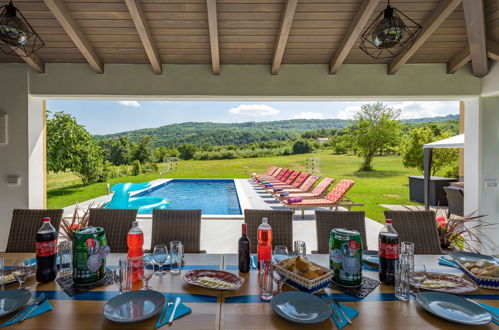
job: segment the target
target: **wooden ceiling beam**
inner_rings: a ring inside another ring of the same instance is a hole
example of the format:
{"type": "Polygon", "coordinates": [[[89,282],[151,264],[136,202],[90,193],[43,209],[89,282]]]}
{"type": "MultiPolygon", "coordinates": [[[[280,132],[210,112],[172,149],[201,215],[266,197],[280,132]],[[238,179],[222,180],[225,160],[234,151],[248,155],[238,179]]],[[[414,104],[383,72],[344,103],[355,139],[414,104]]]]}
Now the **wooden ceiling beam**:
{"type": "Polygon", "coordinates": [[[45,73],[45,65],[43,61],[35,54],[31,54],[30,56],[25,56],[25,55],[24,51],[19,48],[15,49],[15,53],[19,55],[26,63],[30,68],[39,73],[45,73]]]}
{"type": "Polygon", "coordinates": [[[449,61],[447,64],[447,73],[449,74],[453,74],[461,68],[465,66],[471,59],[471,57],[468,45],[467,45],[458,53],[453,57],[449,61]]]}
{"type": "Polygon", "coordinates": [[[341,66],[345,60],[355,43],[359,38],[361,34],[363,29],[367,23],[371,15],[376,8],[380,0],[363,0],[347,31],[347,35],[343,38],[339,47],[335,54],[330,63],[330,74],[334,75],[338,72],[341,66]]]}
{"type": "Polygon", "coordinates": [[[103,73],[104,71],[102,62],[97,55],[94,49],[87,39],[67,8],[61,0],[44,0],[44,2],[73,42],[80,51],[89,64],[96,73],[103,73]]]}
{"type": "Polygon", "coordinates": [[[298,0],[287,0],[282,16],[281,21],[280,28],[276,40],[273,56],[271,73],[274,75],[277,75],[280,69],[283,57],[289,34],[298,2],[298,0]]]}
{"type": "Polygon", "coordinates": [[[139,0],[124,0],[127,6],[131,17],[133,21],[138,34],[152,67],[154,73],[158,74],[162,74],[162,65],[160,57],[154,42],[141,6],[139,0]]]}
{"type": "Polygon", "coordinates": [[[463,5],[468,42],[471,57],[472,69],[474,75],[478,77],[482,77],[488,74],[488,62],[486,46],[486,36],[484,12],[484,5],[482,0],[463,0],[463,5]]]}
{"type": "Polygon", "coordinates": [[[487,40],[486,47],[487,45],[487,54],[489,58],[495,60],[495,61],[499,61],[499,43],[496,42],[491,40],[487,40]]]}
{"type": "Polygon", "coordinates": [[[210,44],[211,52],[212,70],[213,74],[218,75],[220,74],[220,54],[219,49],[218,26],[216,0],[207,0],[208,25],[209,29],[210,44]]]}
{"type": "Polygon", "coordinates": [[[419,36],[411,47],[394,58],[388,65],[388,74],[395,74],[416,52],[444,21],[456,8],[460,4],[461,0],[442,0],[437,6],[428,16],[424,21],[422,25],[422,29],[419,36]]]}

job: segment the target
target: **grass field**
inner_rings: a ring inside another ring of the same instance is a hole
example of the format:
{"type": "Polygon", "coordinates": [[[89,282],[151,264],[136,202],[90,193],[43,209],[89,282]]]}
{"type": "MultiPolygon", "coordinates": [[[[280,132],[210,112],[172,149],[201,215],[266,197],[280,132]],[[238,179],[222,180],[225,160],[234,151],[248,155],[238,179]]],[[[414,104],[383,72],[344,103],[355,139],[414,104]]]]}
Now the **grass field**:
{"type": "MultiPolygon", "coordinates": [[[[417,174],[416,170],[408,169],[403,167],[399,156],[390,156],[376,157],[373,163],[375,171],[366,172],[358,172],[361,162],[361,158],[351,155],[334,155],[314,153],[310,154],[273,157],[226,160],[194,161],[180,161],[176,172],[165,177],[186,178],[247,178],[251,172],[264,172],[270,165],[305,170],[306,158],[313,156],[320,159],[320,175],[329,176],[338,180],[343,178],[355,180],[355,185],[348,195],[355,202],[362,203],[366,206],[353,208],[366,211],[366,216],[379,221],[383,221],[383,208],[378,204],[415,204],[409,201],[408,181],[407,176],[417,174]]],[[[99,183],[87,186],[81,185],[81,180],[72,173],[49,173],[47,181],[47,203],[49,208],[60,208],[100,196],[106,194],[106,183],[99,183]]],[[[122,177],[109,180],[110,184],[122,182],[144,182],[159,178],[159,173],[150,173],[137,176],[122,177]]]]}

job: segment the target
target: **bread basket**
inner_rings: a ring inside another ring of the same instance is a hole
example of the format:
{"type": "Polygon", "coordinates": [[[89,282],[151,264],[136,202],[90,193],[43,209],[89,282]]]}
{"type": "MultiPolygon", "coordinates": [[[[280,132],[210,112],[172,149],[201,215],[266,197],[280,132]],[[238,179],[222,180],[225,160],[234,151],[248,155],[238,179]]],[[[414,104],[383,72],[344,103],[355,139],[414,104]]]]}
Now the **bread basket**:
{"type": "Polygon", "coordinates": [[[479,286],[479,287],[488,289],[499,290],[499,278],[495,277],[488,277],[478,276],[472,273],[457,259],[453,260],[456,262],[459,267],[466,275],[469,278],[479,286]]]}
{"type": "Polygon", "coordinates": [[[333,271],[318,264],[310,261],[308,262],[318,268],[323,269],[326,273],[326,274],[311,280],[305,278],[293,272],[288,270],[281,265],[281,263],[276,263],[274,267],[276,272],[282,277],[287,277],[286,283],[290,286],[300,291],[310,293],[314,293],[320,291],[330,285],[333,274],[333,271]]]}

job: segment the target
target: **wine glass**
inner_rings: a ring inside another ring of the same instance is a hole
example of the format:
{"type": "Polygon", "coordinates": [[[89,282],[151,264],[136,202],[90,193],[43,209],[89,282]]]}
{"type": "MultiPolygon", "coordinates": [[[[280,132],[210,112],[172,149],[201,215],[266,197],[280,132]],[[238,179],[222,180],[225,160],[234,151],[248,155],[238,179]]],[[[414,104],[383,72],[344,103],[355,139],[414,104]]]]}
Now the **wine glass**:
{"type": "Polygon", "coordinates": [[[288,254],[288,250],[286,246],[282,245],[277,245],[274,249],[274,257],[276,262],[279,262],[287,258],[288,254]]]}
{"type": "Polygon", "coordinates": [[[164,265],[167,260],[168,256],[168,250],[166,245],[156,245],[154,248],[153,252],[153,256],[154,260],[158,265],[159,266],[159,270],[155,272],[155,275],[160,276],[162,276],[166,274],[166,273],[163,268],[164,265]]]}
{"type": "Polygon", "coordinates": [[[418,296],[421,292],[420,291],[420,287],[425,280],[426,280],[427,276],[426,266],[423,264],[420,266],[414,267],[414,271],[411,271],[410,278],[410,283],[414,286],[415,290],[413,293],[414,296],[418,296]]]}
{"type": "Polygon", "coordinates": [[[153,261],[149,259],[145,259],[144,262],[144,267],[143,272],[139,272],[139,276],[143,283],[143,287],[142,290],[148,290],[152,289],[149,286],[149,281],[152,277],[155,271],[154,268],[154,263],[153,261]]]}
{"type": "Polygon", "coordinates": [[[19,290],[29,290],[29,287],[24,286],[24,284],[29,275],[31,275],[32,270],[32,266],[29,258],[20,258],[22,259],[17,259],[14,261],[13,268],[13,274],[16,279],[19,283],[19,290]]]}

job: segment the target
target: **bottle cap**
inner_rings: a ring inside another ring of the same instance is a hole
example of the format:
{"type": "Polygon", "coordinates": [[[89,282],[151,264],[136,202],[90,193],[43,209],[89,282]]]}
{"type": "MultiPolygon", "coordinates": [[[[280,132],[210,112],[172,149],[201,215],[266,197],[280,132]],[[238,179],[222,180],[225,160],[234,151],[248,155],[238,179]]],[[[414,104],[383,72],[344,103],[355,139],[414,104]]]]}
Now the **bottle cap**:
{"type": "Polygon", "coordinates": [[[133,221],[132,223],[132,227],[138,227],[138,221],[133,221]]]}
{"type": "Polygon", "coordinates": [[[268,218],[264,217],[263,219],[262,217],[262,223],[268,223],[268,218]]]}
{"type": "Polygon", "coordinates": [[[44,223],[52,221],[51,220],[51,218],[49,217],[44,217],[43,220],[44,223]]]}
{"type": "Polygon", "coordinates": [[[390,219],[386,219],[386,224],[392,224],[392,220],[390,219]]]}

